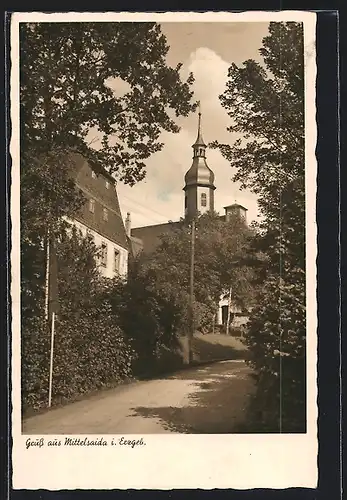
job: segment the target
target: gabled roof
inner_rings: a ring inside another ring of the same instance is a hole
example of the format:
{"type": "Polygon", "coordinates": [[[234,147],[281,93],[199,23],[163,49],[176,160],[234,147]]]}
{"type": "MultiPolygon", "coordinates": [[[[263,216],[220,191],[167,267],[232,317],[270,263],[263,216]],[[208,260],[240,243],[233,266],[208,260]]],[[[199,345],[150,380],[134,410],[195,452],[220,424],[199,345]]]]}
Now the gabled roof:
{"type": "Polygon", "coordinates": [[[75,169],[77,173],[83,166],[86,161],[90,167],[97,175],[101,175],[111,182],[109,183],[115,184],[116,182],[115,178],[108,172],[99,164],[90,160],[90,159],[85,158],[81,153],[77,152],[72,152],[68,154],[70,155],[69,156],[73,161],[75,169]]]}
{"type": "Polygon", "coordinates": [[[128,249],[129,247],[124,224],[119,204],[117,192],[115,188],[107,189],[103,182],[90,182],[90,177],[88,174],[92,169],[97,175],[101,175],[108,180],[114,185],[115,180],[101,167],[95,164],[91,165],[90,161],[84,157],[79,153],[74,152],[69,154],[70,164],[70,171],[76,186],[83,194],[86,201],[79,211],[75,213],[74,218],[102,236],[119,245],[123,248],[128,249]],[[97,203],[94,213],[90,213],[87,200],[92,197],[97,203]],[[97,214],[101,208],[108,208],[108,220],[105,220],[97,214]]]}

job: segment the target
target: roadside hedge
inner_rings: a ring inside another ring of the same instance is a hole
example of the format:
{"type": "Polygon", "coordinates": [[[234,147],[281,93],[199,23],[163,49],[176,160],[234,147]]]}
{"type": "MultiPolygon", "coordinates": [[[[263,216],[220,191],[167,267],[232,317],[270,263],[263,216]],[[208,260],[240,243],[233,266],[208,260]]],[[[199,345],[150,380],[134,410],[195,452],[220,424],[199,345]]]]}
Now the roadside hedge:
{"type": "MultiPolygon", "coordinates": [[[[57,242],[59,309],[56,319],[54,351],[52,405],[75,399],[80,395],[111,386],[131,376],[132,368],[133,351],[113,313],[108,300],[109,284],[100,276],[96,265],[97,249],[88,238],[83,238],[77,230],[73,229],[70,233],[64,235],[57,242]]],[[[51,338],[49,325],[43,319],[43,310],[38,315],[36,311],[31,315],[27,314],[22,319],[21,355],[22,363],[22,398],[23,410],[36,409],[47,406],[48,398],[50,352],[51,338]]]]}
{"type": "MultiPolygon", "coordinates": [[[[111,386],[124,379],[131,376],[132,353],[124,338],[123,334],[119,327],[106,320],[89,315],[85,317],[72,318],[68,321],[57,318],[55,331],[53,377],[52,405],[71,400],[82,394],[111,386]]],[[[32,323],[31,328],[26,328],[22,334],[22,386],[23,410],[46,407],[48,400],[50,346],[50,331],[37,321],[32,323]]]]}

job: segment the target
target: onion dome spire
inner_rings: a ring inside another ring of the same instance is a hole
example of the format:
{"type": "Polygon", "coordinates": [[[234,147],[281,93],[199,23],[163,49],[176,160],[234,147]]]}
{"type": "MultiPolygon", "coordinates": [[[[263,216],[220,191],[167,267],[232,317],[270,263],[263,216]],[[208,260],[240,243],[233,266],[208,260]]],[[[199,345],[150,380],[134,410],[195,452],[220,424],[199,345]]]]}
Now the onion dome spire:
{"type": "Polygon", "coordinates": [[[201,126],[201,116],[202,116],[201,112],[201,108],[200,101],[198,103],[199,114],[198,112],[198,133],[197,138],[193,146],[193,147],[197,146],[201,146],[206,147],[206,143],[205,145],[202,135],[201,126]]]}
{"type": "Polygon", "coordinates": [[[207,146],[202,138],[201,125],[201,110],[199,101],[198,128],[198,132],[196,142],[192,145],[193,151],[193,159],[192,164],[185,176],[185,184],[184,188],[185,194],[185,218],[188,220],[208,211],[214,211],[214,173],[208,166],[206,160],[206,150],[207,146]]]}
{"type": "Polygon", "coordinates": [[[195,142],[192,146],[194,154],[193,155],[193,162],[191,167],[188,171],[185,176],[185,190],[189,186],[193,185],[208,186],[215,190],[214,183],[214,174],[207,164],[206,159],[206,149],[207,147],[203,140],[202,136],[201,127],[201,112],[200,101],[199,103],[198,134],[195,142]]]}

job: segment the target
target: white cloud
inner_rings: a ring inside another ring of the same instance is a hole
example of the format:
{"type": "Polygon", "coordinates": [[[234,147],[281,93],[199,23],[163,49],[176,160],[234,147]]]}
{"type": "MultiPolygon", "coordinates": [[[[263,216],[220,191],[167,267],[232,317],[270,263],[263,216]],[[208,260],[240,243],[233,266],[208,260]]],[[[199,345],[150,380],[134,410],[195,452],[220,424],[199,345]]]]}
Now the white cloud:
{"type": "MultiPolygon", "coordinates": [[[[200,100],[203,117],[203,129],[206,137],[210,141],[217,139],[221,140],[221,135],[225,138],[227,124],[229,119],[227,113],[220,103],[219,96],[224,92],[228,73],[229,63],[223,60],[220,56],[210,49],[205,47],[201,47],[191,53],[189,58],[183,68],[184,72],[183,77],[187,77],[191,71],[194,75],[195,80],[193,86],[194,94],[196,99],[200,100]],[[218,132],[218,137],[215,136],[218,132]]],[[[196,128],[196,118],[194,124],[196,128]]]]}
{"type": "Polygon", "coordinates": [[[219,107],[220,105],[218,97],[224,90],[228,72],[229,63],[223,60],[220,56],[210,49],[205,47],[201,47],[191,54],[187,66],[186,64],[187,72],[193,72],[195,78],[194,89],[197,99],[199,99],[210,109],[216,106],[219,107]]]}

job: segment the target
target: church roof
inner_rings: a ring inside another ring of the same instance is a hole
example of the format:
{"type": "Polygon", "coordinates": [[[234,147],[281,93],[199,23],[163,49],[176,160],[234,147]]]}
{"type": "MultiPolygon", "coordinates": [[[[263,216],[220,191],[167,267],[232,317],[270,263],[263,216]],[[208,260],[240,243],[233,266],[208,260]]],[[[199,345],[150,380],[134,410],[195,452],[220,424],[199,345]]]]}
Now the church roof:
{"type": "Polygon", "coordinates": [[[180,226],[181,223],[178,221],[176,222],[170,222],[148,226],[133,228],[131,230],[131,239],[135,238],[142,241],[142,249],[145,254],[151,253],[156,249],[160,242],[160,236],[173,231],[180,226]]]}
{"type": "Polygon", "coordinates": [[[228,205],[222,208],[225,208],[223,209],[234,208],[240,208],[247,211],[249,210],[245,207],[237,203],[233,203],[235,204],[228,205]]]}
{"type": "Polygon", "coordinates": [[[213,171],[209,168],[206,161],[205,154],[206,145],[203,139],[201,129],[201,113],[199,110],[198,129],[198,133],[197,138],[193,146],[194,153],[193,162],[191,168],[187,172],[185,176],[185,185],[184,190],[189,186],[195,185],[206,186],[210,187],[215,190],[214,183],[214,179],[215,179],[213,171]]]}
{"type": "Polygon", "coordinates": [[[204,157],[194,157],[193,162],[191,168],[187,172],[185,176],[185,187],[192,185],[197,185],[210,186],[214,188],[214,181],[215,177],[213,172],[208,166],[204,157]]]}

